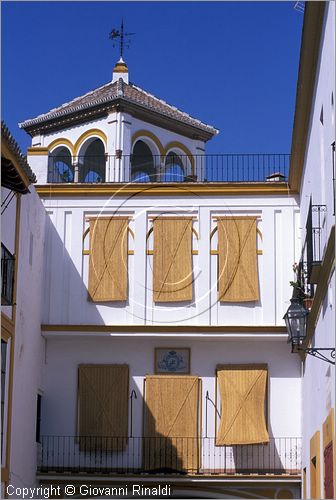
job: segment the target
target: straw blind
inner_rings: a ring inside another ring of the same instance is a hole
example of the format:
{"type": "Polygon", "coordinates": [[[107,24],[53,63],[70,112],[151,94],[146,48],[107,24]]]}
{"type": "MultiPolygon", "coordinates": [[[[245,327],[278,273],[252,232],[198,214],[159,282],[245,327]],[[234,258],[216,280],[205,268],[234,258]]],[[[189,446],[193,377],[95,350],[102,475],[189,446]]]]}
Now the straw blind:
{"type": "Polygon", "coordinates": [[[78,373],[79,395],[79,426],[80,446],[81,450],[98,449],[122,451],[127,443],[128,429],[128,405],[129,371],[127,365],[79,365],[78,373]]]}
{"type": "Polygon", "coordinates": [[[256,240],[257,236],[257,222],[255,217],[223,217],[218,220],[218,239],[219,261],[219,298],[221,302],[246,302],[259,300],[259,288],[258,281],[256,240]]]}
{"type": "Polygon", "coordinates": [[[146,470],[167,468],[177,470],[197,471],[198,465],[198,457],[199,453],[198,432],[199,390],[199,377],[176,376],[150,376],[146,378],[146,386],[145,391],[146,397],[144,463],[146,470]]]}
{"type": "Polygon", "coordinates": [[[115,217],[90,220],[90,252],[89,275],[89,283],[88,288],[91,299],[96,302],[107,301],[123,301],[127,300],[128,289],[127,270],[127,262],[128,240],[127,236],[128,222],[128,218],[115,217]]]}
{"type": "Polygon", "coordinates": [[[153,263],[154,271],[153,281],[154,297],[154,302],[167,302],[188,301],[192,300],[193,293],[192,288],[192,218],[177,218],[173,219],[165,218],[161,218],[154,221],[154,259],[153,263]]]}
{"type": "Polygon", "coordinates": [[[221,404],[221,418],[216,441],[216,445],[232,445],[264,443],[269,441],[269,435],[266,427],[265,414],[265,409],[267,378],[267,365],[225,365],[217,367],[217,374],[221,404]]]}

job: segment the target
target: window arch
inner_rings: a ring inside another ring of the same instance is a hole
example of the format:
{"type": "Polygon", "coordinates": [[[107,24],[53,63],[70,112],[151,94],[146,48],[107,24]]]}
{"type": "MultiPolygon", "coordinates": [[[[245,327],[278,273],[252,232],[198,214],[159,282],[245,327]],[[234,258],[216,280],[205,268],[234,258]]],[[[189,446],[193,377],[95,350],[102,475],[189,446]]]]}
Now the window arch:
{"type": "Polygon", "coordinates": [[[64,146],[58,146],[49,154],[48,161],[48,182],[54,183],[65,182],[74,182],[74,171],[72,163],[72,157],[70,152],[68,148],[64,146]]]}
{"type": "Polygon", "coordinates": [[[101,139],[94,137],[92,137],[83,144],[79,152],[78,159],[78,164],[79,182],[85,183],[96,182],[105,182],[105,176],[106,163],[105,152],[105,147],[101,139]]]}
{"type": "Polygon", "coordinates": [[[133,149],[133,153],[131,159],[131,180],[134,182],[152,182],[156,180],[156,173],[154,165],[154,160],[152,152],[149,146],[142,140],[138,140],[135,144],[133,149]]]}
{"type": "Polygon", "coordinates": [[[164,182],[183,182],[185,177],[183,162],[180,156],[174,152],[169,152],[166,158],[165,163],[165,167],[163,179],[164,182]]]}

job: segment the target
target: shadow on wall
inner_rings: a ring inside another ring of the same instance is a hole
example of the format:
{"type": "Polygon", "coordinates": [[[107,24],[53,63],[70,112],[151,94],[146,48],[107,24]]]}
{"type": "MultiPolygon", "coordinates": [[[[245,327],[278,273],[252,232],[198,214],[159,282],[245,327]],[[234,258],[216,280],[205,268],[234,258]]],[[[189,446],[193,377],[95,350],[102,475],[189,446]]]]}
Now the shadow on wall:
{"type": "MultiPolygon", "coordinates": [[[[67,223],[66,219],[69,214],[64,212],[64,242],[59,235],[50,217],[47,217],[46,224],[45,278],[44,281],[44,308],[43,323],[48,324],[87,324],[89,315],[91,324],[99,325],[104,324],[104,320],[98,310],[96,304],[89,300],[88,290],[84,282],[83,278],[78,271],[66,246],[71,246],[71,235],[67,235],[67,231],[71,231],[71,224],[67,223]],[[86,307],[82,308],[85,303],[86,307]]],[[[81,260],[79,267],[83,270],[83,256],[81,250],[81,260]]]]}

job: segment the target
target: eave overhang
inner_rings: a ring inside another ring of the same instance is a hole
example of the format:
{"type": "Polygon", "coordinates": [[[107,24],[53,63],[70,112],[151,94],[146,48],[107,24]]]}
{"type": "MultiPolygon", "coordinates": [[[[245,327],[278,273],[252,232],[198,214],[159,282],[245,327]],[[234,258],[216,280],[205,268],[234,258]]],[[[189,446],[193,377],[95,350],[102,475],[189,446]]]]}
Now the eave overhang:
{"type": "Polygon", "coordinates": [[[206,142],[218,133],[217,129],[201,124],[197,126],[179,120],[135,102],[125,97],[117,97],[107,103],[99,104],[95,106],[89,105],[73,112],[69,112],[50,118],[29,120],[20,124],[20,128],[24,129],[31,137],[40,134],[46,134],[64,128],[100,118],[117,111],[122,111],[142,120],[188,137],[206,142]]]}

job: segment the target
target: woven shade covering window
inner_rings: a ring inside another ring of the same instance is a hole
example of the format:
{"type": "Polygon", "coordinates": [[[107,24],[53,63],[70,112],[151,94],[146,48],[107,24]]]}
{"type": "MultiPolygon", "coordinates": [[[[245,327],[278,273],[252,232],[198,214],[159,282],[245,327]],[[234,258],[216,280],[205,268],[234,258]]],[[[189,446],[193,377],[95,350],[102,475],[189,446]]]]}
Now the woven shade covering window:
{"type": "Polygon", "coordinates": [[[219,300],[222,302],[247,302],[259,300],[259,291],[257,261],[257,221],[255,217],[224,217],[218,219],[218,240],[219,262],[219,300]]]}
{"type": "Polygon", "coordinates": [[[192,376],[175,376],[150,376],[146,377],[145,394],[145,418],[144,465],[145,470],[165,469],[182,470],[197,472],[199,460],[199,440],[198,436],[199,420],[199,378],[192,376]]]}
{"type": "Polygon", "coordinates": [[[117,217],[113,218],[100,218],[90,220],[90,246],[89,281],[88,288],[91,299],[95,302],[118,301],[123,301],[127,300],[128,294],[128,260],[127,256],[128,250],[128,218],[117,217]]]}
{"type": "Polygon", "coordinates": [[[154,270],[153,281],[153,300],[156,302],[168,302],[191,301],[193,297],[193,287],[192,283],[193,279],[192,266],[192,218],[170,218],[167,217],[155,219],[153,224],[154,232],[154,249],[153,266],[154,270]]]}
{"type": "Polygon", "coordinates": [[[265,412],[267,377],[268,372],[267,365],[222,365],[217,367],[217,377],[221,402],[221,418],[216,440],[216,445],[235,445],[265,443],[269,441],[269,437],[266,425],[265,412]]]}
{"type": "Polygon", "coordinates": [[[79,441],[81,450],[100,449],[108,451],[122,451],[125,447],[127,443],[128,429],[128,409],[129,377],[129,369],[127,365],[80,365],[78,370],[79,408],[79,441]]]}

